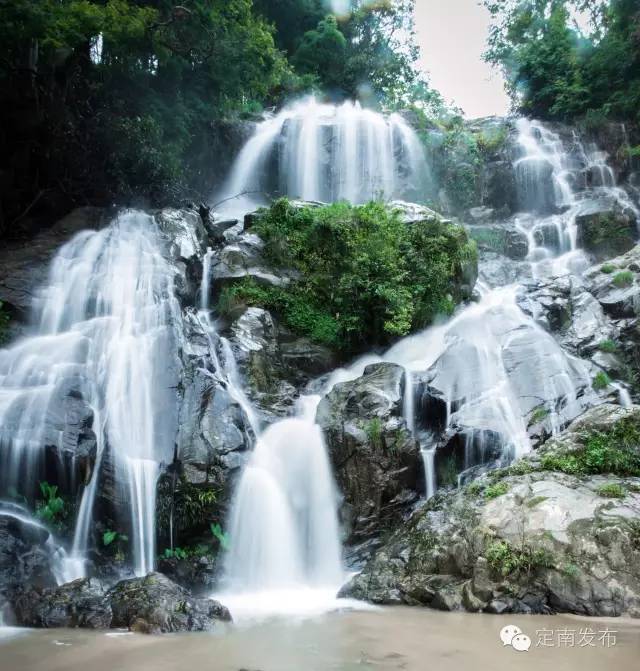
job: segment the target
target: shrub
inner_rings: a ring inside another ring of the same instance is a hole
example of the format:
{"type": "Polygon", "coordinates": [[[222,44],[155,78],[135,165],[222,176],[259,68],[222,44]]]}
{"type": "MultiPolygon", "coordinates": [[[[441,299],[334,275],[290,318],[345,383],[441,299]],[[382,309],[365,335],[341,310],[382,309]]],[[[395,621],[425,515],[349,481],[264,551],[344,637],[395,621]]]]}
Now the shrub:
{"type": "Polygon", "coordinates": [[[608,498],[624,498],[628,492],[619,484],[615,483],[608,483],[597,488],[597,492],[600,496],[608,498]]]}
{"type": "Polygon", "coordinates": [[[609,274],[613,273],[616,268],[615,267],[615,266],[609,263],[606,263],[602,265],[600,269],[602,273],[609,274]]]}
{"type": "Polygon", "coordinates": [[[632,272],[628,270],[623,271],[619,272],[613,277],[613,283],[616,287],[623,288],[630,286],[633,282],[634,276],[632,272]]]}
{"type": "Polygon", "coordinates": [[[599,391],[606,389],[611,383],[611,380],[607,373],[603,371],[597,373],[592,382],[592,386],[594,390],[599,391]]]}
{"type": "Polygon", "coordinates": [[[541,467],[546,470],[556,470],[570,474],[580,475],[604,474],[609,473],[622,476],[640,476],[640,454],[636,451],[640,443],[640,426],[630,418],[619,422],[610,430],[605,432],[593,431],[586,434],[583,438],[584,444],[581,449],[565,454],[546,454],[542,456],[541,467]]]}
{"type": "Polygon", "coordinates": [[[256,305],[274,310],[292,330],[348,354],[377,345],[387,345],[394,339],[429,324],[439,314],[450,314],[455,304],[467,296],[468,268],[476,263],[478,251],[462,227],[433,218],[406,226],[397,213],[378,201],[356,207],[343,202],[323,207],[298,207],[281,198],[262,213],[253,227],[265,242],[264,255],[268,262],[278,267],[296,270],[301,276],[286,288],[261,286],[246,279],[224,290],[219,301],[220,312],[227,313],[239,305],[256,305]]]}
{"type": "Polygon", "coordinates": [[[610,339],[602,340],[598,345],[598,349],[603,352],[608,353],[615,353],[617,350],[617,346],[614,341],[610,339]]]}
{"type": "Polygon", "coordinates": [[[64,531],[66,527],[66,523],[69,512],[68,506],[62,497],[58,495],[58,489],[57,485],[50,485],[46,480],[39,483],[42,499],[36,502],[36,515],[39,519],[48,524],[58,531],[64,531]]]}
{"type": "Polygon", "coordinates": [[[517,548],[502,539],[489,544],[485,552],[486,558],[490,566],[499,574],[504,577],[513,575],[518,576],[525,574],[529,575],[540,568],[546,568],[552,565],[552,559],[549,553],[542,548],[536,549],[526,543],[517,548]]]}
{"type": "Polygon", "coordinates": [[[509,488],[508,484],[504,482],[498,482],[487,487],[484,492],[484,497],[488,500],[493,499],[506,494],[509,488]]]}

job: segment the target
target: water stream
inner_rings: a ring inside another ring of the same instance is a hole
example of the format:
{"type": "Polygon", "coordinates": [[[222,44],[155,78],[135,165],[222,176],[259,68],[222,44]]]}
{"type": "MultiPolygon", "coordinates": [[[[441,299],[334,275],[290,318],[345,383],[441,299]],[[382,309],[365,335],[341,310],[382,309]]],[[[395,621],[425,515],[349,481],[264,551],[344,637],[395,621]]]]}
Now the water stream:
{"type": "Polygon", "coordinates": [[[76,561],[76,576],[82,575],[99,479],[108,464],[115,484],[114,499],[119,500],[128,512],[123,524],[129,528],[134,570],[140,576],[153,569],[155,562],[155,492],[160,463],[172,459],[175,430],[176,343],[181,334],[181,313],[173,290],[173,272],[161,252],[159,233],[152,217],[140,212],[124,212],[105,230],[81,232],[60,249],[53,261],[48,282],[35,301],[33,333],[0,352],[0,453],[3,490],[14,488],[31,498],[44,471],[47,448],[64,464],[66,438],[61,427],[76,402],[83,401],[88,409],[85,422],[95,435],[95,463],[90,481],[83,487],[70,486],[69,493],[82,492],[76,523],[71,557],[76,561]]]}

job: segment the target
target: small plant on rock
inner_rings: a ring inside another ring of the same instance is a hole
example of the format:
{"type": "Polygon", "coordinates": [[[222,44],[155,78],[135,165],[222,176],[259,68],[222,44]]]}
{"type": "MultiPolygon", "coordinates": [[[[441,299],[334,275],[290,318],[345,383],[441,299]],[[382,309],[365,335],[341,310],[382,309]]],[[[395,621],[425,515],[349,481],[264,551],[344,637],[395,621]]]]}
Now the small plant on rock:
{"type": "Polygon", "coordinates": [[[597,492],[600,496],[608,498],[623,498],[626,496],[627,492],[624,487],[619,484],[615,483],[608,483],[597,488],[597,492]]]}
{"type": "Polygon", "coordinates": [[[614,285],[619,288],[625,288],[629,286],[633,283],[634,276],[632,272],[628,270],[625,270],[620,272],[616,273],[612,280],[614,285]]]}
{"type": "Polygon", "coordinates": [[[36,516],[41,520],[59,531],[63,531],[66,525],[66,521],[69,512],[68,507],[63,498],[58,495],[58,489],[57,485],[50,485],[48,482],[44,481],[40,483],[40,490],[43,498],[36,503],[36,516]]]}
{"type": "Polygon", "coordinates": [[[614,341],[610,339],[602,340],[598,345],[598,349],[603,352],[608,353],[615,353],[617,350],[617,346],[614,341]]]}
{"type": "Polygon", "coordinates": [[[595,391],[601,391],[607,388],[611,384],[611,380],[607,373],[603,371],[597,373],[592,382],[592,386],[595,391]]]}
{"type": "Polygon", "coordinates": [[[498,497],[503,495],[507,493],[509,489],[509,485],[504,482],[498,482],[489,486],[488,486],[484,492],[485,499],[490,500],[498,497]]]}
{"type": "Polygon", "coordinates": [[[609,263],[606,263],[602,265],[600,269],[602,273],[609,274],[613,273],[616,270],[615,266],[609,263]]]}

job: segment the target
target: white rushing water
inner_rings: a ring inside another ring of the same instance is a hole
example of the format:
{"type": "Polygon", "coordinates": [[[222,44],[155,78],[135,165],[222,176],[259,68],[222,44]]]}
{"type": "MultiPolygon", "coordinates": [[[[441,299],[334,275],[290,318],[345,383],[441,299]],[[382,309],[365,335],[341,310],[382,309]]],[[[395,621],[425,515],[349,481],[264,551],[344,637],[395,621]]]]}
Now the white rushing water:
{"type": "Polygon", "coordinates": [[[258,125],[254,134],[244,146],[235,162],[230,177],[216,200],[227,200],[221,208],[222,212],[230,215],[246,212],[254,202],[278,194],[310,201],[334,202],[340,200],[360,203],[377,198],[388,200],[395,198],[417,201],[424,200],[431,187],[430,173],[420,139],[399,114],[385,116],[349,101],[339,105],[324,104],[312,97],[289,106],[258,125]]]}
{"type": "MultiPolygon", "coordinates": [[[[333,373],[321,393],[326,393],[336,384],[360,377],[368,364],[387,360],[405,367],[404,417],[408,428],[420,445],[423,458],[426,499],[434,495],[438,486],[436,471],[437,449],[442,436],[461,434],[464,442],[454,449],[464,451],[458,482],[463,482],[465,469],[497,460],[504,465],[532,449],[527,422],[535,411],[544,417],[551,433],[557,432],[597,397],[591,386],[594,370],[590,363],[570,355],[517,304],[518,284],[490,289],[478,283],[479,301],[460,308],[453,318],[400,341],[383,355],[370,354],[333,373]],[[421,393],[440,399],[444,407],[443,418],[432,417],[421,407],[421,393]]],[[[303,397],[296,416],[275,423],[258,436],[256,447],[242,475],[233,502],[229,526],[232,544],[225,563],[225,591],[219,596],[237,616],[301,611],[335,607],[334,594],[344,575],[340,562],[335,489],[321,433],[313,418],[319,397],[303,397]]],[[[277,165],[280,192],[306,199],[332,201],[343,197],[356,203],[375,196],[378,187],[390,195],[398,186],[397,137],[410,164],[419,166],[424,159],[412,153],[413,137],[399,120],[383,118],[349,103],[337,108],[306,100],[263,122],[241,152],[226,188],[227,197],[245,191],[266,191],[267,177],[277,165]]],[[[518,142],[521,154],[513,164],[523,211],[515,223],[529,238],[529,262],[535,275],[580,274],[589,262],[578,248],[575,221],[584,204],[585,185],[575,176],[591,173],[590,196],[612,198],[626,206],[629,197],[617,185],[603,153],[577,143],[570,153],[560,137],[541,123],[522,120],[518,122],[518,142]]],[[[408,174],[428,174],[421,167],[408,174]]]]}
{"type": "Polygon", "coordinates": [[[75,529],[72,553],[79,576],[89,540],[93,509],[101,467],[109,462],[116,488],[114,494],[129,511],[124,523],[129,529],[135,574],[142,575],[153,569],[155,557],[155,492],[160,463],[172,458],[175,433],[176,338],[180,330],[180,310],[174,294],[172,269],[162,255],[158,231],[152,216],[130,210],[122,214],[106,230],[81,232],[60,249],[53,262],[47,285],[35,301],[36,323],[32,334],[0,353],[0,448],[3,482],[31,497],[44,461],[45,446],[49,445],[63,455],[63,438],[52,417],[69,396],[85,399],[93,412],[93,427],[97,440],[97,457],[91,480],[84,489],[75,529]]]}
{"type": "Polygon", "coordinates": [[[315,413],[320,396],[301,397],[296,416],[276,422],[259,435],[254,451],[242,474],[234,500],[229,526],[232,543],[225,560],[225,593],[220,596],[236,617],[253,616],[275,612],[297,614],[323,611],[335,604],[335,596],[346,575],[342,567],[337,512],[338,498],[320,428],[315,423],[315,413]]]}

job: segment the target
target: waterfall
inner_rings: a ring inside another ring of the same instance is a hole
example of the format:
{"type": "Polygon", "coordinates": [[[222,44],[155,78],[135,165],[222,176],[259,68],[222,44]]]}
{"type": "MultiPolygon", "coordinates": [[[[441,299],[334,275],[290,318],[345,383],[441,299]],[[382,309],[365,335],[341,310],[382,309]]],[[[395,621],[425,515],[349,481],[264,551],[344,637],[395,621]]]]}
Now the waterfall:
{"type": "Polygon", "coordinates": [[[276,422],[259,435],[254,451],[242,474],[233,502],[229,526],[231,547],[225,558],[225,592],[221,597],[236,617],[262,610],[266,612],[298,612],[318,607],[322,610],[332,603],[345,575],[342,568],[337,513],[337,495],[321,431],[314,421],[319,396],[300,398],[296,416],[276,422]]]}
{"type": "Polygon", "coordinates": [[[106,230],[81,232],[59,250],[53,262],[47,284],[35,302],[36,319],[33,334],[0,353],[0,448],[3,488],[12,487],[32,497],[38,475],[43,473],[46,446],[52,447],[63,461],[63,436],[55,424],[56,415],[63,411],[66,399],[83,399],[91,410],[93,431],[97,442],[97,456],[91,479],[84,489],[77,516],[72,554],[80,563],[88,546],[94,502],[103,466],[111,467],[116,489],[114,495],[128,510],[127,518],[134,569],[139,576],[153,570],[155,555],[155,491],[160,462],[172,459],[176,425],[177,346],[182,317],[174,293],[172,269],[161,253],[159,232],[152,216],[133,211],[120,214],[106,230]]]}
{"type": "Polygon", "coordinates": [[[225,213],[249,209],[248,202],[255,202],[258,196],[279,194],[311,201],[334,202],[340,200],[359,203],[378,198],[386,199],[401,198],[423,202],[431,186],[430,171],[419,138],[399,114],[385,116],[348,101],[340,105],[322,104],[314,98],[309,98],[285,108],[278,114],[263,121],[241,151],[218,200],[229,199],[222,208],[225,213]]]}

